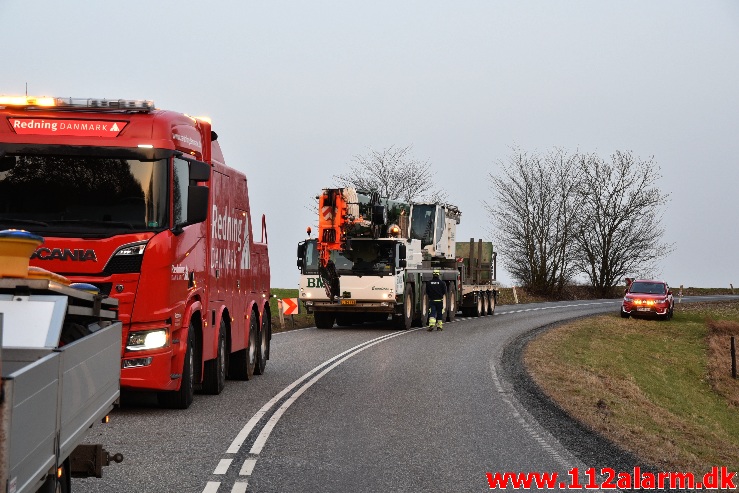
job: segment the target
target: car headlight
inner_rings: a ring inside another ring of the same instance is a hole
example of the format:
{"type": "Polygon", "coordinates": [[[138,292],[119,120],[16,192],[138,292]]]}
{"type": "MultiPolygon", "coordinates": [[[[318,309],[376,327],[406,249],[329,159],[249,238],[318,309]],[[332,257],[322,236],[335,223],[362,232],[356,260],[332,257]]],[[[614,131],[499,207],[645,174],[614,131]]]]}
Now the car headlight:
{"type": "Polygon", "coordinates": [[[155,349],[165,347],[168,342],[166,329],[155,329],[157,330],[139,331],[129,333],[127,346],[126,349],[130,351],[137,351],[155,349]]]}

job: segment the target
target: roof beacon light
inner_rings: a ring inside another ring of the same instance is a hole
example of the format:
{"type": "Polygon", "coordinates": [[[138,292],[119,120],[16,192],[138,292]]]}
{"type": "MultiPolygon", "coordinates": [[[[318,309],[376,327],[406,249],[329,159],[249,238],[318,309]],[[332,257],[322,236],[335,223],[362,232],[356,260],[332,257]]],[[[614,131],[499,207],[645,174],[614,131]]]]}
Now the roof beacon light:
{"type": "Polygon", "coordinates": [[[8,96],[0,95],[0,106],[5,106],[26,107],[30,108],[39,107],[55,107],[66,110],[83,109],[109,110],[150,111],[155,109],[154,101],[148,100],[126,100],[124,99],[112,100],[89,98],[69,98],[47,97],[19,96],[8,96]]]}
{"type": "Polygon", "coordinates": [[[43,107],[55,106],[55,98],[47,97],[17,96],[8,96],[0,95],[0,106],[45,106],[43,107]]]}

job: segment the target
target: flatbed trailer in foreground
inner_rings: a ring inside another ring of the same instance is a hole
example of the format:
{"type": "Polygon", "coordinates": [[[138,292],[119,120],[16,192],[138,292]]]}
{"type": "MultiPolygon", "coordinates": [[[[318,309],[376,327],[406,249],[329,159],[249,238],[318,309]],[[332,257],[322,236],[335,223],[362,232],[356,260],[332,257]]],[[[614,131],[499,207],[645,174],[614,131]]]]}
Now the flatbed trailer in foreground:
{"type": "Polygon", "coordinates": [[[49,272],[51,279],[7,278],[0,273],[0,332],[2,339],[0,362],[2,369],[2,395],[0,406],[0,490],[9,493],[19,493],[43,491],[71,492],[71,477],[101,477],[103,465],[123,460],[120,454],[110,455],[100,445],[82,444],[90,428],[105,419],[119,399],[121,324],[117,319],[117,301],[55,281],[49,272]]]}

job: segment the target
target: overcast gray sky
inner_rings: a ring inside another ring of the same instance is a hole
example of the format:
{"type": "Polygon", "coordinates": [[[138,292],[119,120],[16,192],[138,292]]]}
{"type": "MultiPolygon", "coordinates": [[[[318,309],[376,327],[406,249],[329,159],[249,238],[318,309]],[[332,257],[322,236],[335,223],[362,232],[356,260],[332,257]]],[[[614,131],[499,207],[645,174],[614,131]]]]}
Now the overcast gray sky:
{"type": "MultiPolygon", "coordinates": [[[[386,1],[254,1],[128,0],[121,2],[0,0],[3,46],[0,62],[0,94],[29,94],[50,96],[153,99],[158,107],[212,118],[228,164],[247,173],[256,237],[261,213],[267,214],[273,287],[296,287],[295,247],[316,220],[306,207],[321,188],[334,184],[333,176],[345,171],[353,156],[384,147],[413,145],[414,157],[430,161],[439,185],[463,212],[457,238],[488,238],[491,224],[481,202],[490,196],[489,174],[509,155],[511,146],[542,152],[558,147],[608,156],[616,150],[628,150],[645,159],[654,156],[662,171],[661,188],[672,197],[664,218],[665,241],[675,243],[675,251],[661,263],[661,274],[672,286],[739,287],[739,232],[737,188],[739,184],[739,1],[386,1]]],[[[498,278],[510,286],[511,280],[504,271],[498,278]]]]}

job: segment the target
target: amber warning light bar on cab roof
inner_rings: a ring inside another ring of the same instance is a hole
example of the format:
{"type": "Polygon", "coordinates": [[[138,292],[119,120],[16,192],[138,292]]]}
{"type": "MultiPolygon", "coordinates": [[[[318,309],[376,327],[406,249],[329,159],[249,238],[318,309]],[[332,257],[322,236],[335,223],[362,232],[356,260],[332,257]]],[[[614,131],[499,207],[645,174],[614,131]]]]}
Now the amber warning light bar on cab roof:
{"type": "Polygon", "coordinates": [[[21,96],[12,96],[0,95],[0,107],[37,108],[47,108],[52,107],[67,110],[91,110],[138,111],[150,111],[155,109],[154,102],[150,100],[127,100],[123,99],[113,100],[86,98],[69,98],[47,97],[21,96]]]}

